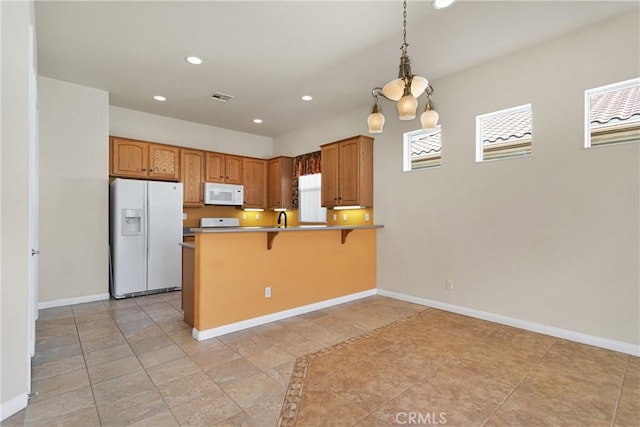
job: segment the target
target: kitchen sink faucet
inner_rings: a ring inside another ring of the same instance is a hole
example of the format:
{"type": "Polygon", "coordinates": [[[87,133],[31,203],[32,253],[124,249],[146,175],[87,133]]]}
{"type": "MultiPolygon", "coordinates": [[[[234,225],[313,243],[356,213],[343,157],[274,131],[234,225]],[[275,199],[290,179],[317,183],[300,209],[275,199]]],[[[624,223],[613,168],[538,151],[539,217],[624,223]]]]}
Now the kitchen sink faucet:
{"type": "Polygon", "coordinates": [[[280,225],[281,223],[281,219],[283,215],[284,217],[284,227],[287,228],[287,216],[285,211],[280,211],[279,216],[278,214],[277,224],[280,225]]]}

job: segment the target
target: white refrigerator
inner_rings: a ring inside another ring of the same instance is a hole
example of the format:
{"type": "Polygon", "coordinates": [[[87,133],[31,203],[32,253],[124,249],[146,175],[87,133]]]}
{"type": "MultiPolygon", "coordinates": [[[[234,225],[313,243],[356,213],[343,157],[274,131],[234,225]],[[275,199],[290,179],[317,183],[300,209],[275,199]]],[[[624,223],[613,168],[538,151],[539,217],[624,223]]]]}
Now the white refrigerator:
{"type": "Polygon", "coordinates": [[[181,248],[179,244],[182,240],[182,212],[183,192],[182,183],[122,179],[117,178],[110,185],[110,206],[111,284],[111,294],[115,299],[165,291],[181,289],[181,248]]]}

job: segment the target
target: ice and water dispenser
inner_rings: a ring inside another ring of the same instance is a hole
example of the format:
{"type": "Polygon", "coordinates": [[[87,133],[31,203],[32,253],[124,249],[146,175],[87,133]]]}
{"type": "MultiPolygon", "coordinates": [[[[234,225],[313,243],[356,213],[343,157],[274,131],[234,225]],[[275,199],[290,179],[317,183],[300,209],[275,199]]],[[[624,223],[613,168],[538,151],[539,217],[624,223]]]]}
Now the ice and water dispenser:
{"type": "Polygon", "coordinates": [[[141,235],[142,233],[142,219],[143,209],[122,209],[122,236],[141,235]]]}

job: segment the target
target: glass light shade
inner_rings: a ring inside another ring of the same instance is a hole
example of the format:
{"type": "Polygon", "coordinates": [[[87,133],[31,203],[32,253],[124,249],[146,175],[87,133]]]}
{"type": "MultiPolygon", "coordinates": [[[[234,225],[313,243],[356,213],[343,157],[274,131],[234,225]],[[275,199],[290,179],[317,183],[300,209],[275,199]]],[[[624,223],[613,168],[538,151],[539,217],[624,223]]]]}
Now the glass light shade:
{"type": "Polygon", "coordinates": [[[405,84],[403,79],[398,78],[386,83],[382,89],[383,95],[387,98],[394,101],[399,101],[402,97],[404,92],[404,88],[405,84]]]}
{"type": "Polygon", "coordinates": [[[420,117],[422,128],[425,129],[436,128],[438,123],[439,118],[439,114],[435,110],[429,109],[423,112],[420,117]]]}
{"type": "Polygon", "coordinates": [[[368,125],[369,133],[382,133],[385,121],[385,117],[382,113],[378,112],[379,113],[371,113],[368,117],[367,121],[368,125]]]}
{"type": "Polygon", "coordinates": [[[416,111],[418,106],[418,102],[417,98],[411,95],[405,95],[398,101],[397,106],[400,120],[413,120],[416,116],[416,111]]]}
{"type": "Polygon", "coordinates": [[[411,89],[411,93],[414,97],[418,97],[425,91],[429,84],[428,80],[426,78],[419,76],[413,76],[412,80],[411,89]]]}

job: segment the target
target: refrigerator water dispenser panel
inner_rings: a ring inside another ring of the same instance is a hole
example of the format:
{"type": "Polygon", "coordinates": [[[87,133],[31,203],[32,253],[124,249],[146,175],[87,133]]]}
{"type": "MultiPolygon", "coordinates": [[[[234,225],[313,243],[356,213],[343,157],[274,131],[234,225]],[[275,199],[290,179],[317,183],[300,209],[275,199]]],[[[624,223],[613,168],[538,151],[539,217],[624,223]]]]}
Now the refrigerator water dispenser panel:
{"type": "Polygon", "coordinates": [[[137,235],[142,235],[142,209],[123,209],[122,212],[123,213],[122,218],[122,235],[126,236],[137,235]]]}

